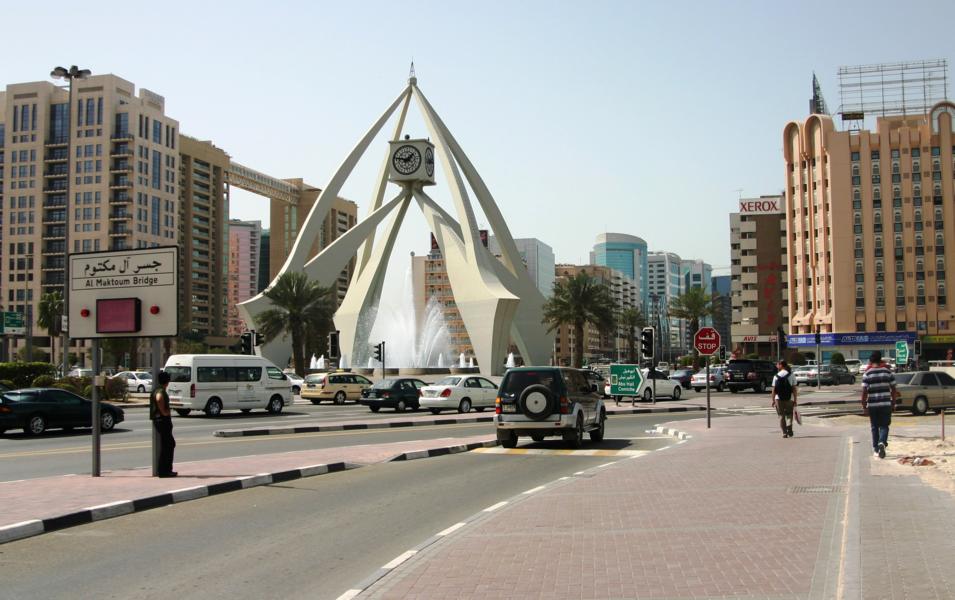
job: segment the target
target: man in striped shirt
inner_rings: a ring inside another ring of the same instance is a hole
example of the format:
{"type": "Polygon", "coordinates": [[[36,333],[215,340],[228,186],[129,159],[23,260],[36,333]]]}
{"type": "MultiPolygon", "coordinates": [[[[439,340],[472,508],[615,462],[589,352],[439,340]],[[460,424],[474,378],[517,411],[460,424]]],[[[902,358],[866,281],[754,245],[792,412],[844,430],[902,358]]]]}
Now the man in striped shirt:
{"type": "Polygon", "coordinates": [[[897,394],[894,375],[888,367],[882,363],[881,353],[876,351],[871,354],[869,359],[870,363],[862,379],[862,407],[868,410],[870,421],[874,453],[881,459],[885,459],[885,448],[888,442],[889,427],[897,394]]]}

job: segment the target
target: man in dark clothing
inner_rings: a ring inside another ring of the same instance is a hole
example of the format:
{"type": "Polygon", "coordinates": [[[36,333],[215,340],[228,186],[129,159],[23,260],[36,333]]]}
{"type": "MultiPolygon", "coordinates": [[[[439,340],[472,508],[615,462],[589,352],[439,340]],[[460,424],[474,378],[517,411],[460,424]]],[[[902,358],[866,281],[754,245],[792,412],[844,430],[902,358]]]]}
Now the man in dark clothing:
{"type": "Polygon", "coordinates": [[[784,438],[793,437],[794,433],[792,425],[794,408],[796,403],[796,388],[792,383],[790,367],[785,360],[781,360],[777,363],[778,371],[773,380],[771,393],[773,404],[780,418],[780,425],[784,438]]]}
{"type": "Polygon", "coordinates": [[[173,428],[168,395],[166,389],[170,380],[170,375],[162,370],[158,376],[158,385],[152,393],[150,407],[150,415],[155,429],[159,436],[158,477],[176,477],[178,473],[172,470],[174,449],[176,445],[172,432],[173,428]]]}
{"type": "Polygon", "coordinates": [[[889,428],[897,394],[894,374],[882,361],[881,353],[877,351],[870,354],[869,365],[863,377],[862,384],[863,389],[861,401],[863,408],[868,410],[869,415],[874,454],[881,459],[885,459],[885,448],[888,442],[889,428]]]}

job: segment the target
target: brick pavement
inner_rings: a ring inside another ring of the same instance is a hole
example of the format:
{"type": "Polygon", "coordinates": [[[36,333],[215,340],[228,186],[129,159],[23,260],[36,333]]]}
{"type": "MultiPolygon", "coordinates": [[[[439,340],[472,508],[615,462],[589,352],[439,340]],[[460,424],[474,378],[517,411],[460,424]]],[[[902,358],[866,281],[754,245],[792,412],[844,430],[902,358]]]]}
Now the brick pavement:
{"type": "Polygon", "coordinates": [[[908,477],[874,476],[865,428],[814,423],[797,429],[797,437],[788,441],[778,434],[774,416],[720,418],[709,431],[702,419],[676,424],[694,436],[689,442],[550,485],[542,491],[518,499],[427,546],[366,590],[360,597],[381,598],[955,598],[952,570],[943,563],[955,550],[953,499],[908,477]]]}

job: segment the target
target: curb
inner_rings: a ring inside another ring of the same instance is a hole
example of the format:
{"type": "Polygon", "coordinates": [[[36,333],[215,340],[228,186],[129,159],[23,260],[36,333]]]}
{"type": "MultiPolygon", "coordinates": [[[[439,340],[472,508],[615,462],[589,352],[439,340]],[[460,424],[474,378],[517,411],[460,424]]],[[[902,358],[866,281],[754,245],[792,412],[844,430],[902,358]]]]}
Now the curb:
{"type": "Polygon", "coordinates": [[[331,425],[319,425],[295,427],[263,428],[240,430],[220,430],[213,433],[214,437],[238,437],[287,434],[358,430],[440,425],[463,424],[486,422],[494,422],[494,416],[466,419],[436,419],[413,421],[374,422],[331,425]]]}
{"type": "Polygon", "coordinates": [[[643,408],[617,409],[615,405],[612,410],[607,411],[608,416],[612,416],[616,414],[640,414],[663,413],[688,412],[703,411],[707,410],[705,406],[686,406],[663,408],[643,408]]]}
{"type": "Polygon", "coordinates": [[[0,544],[71,527],[191,500],[254,487],[358,468],[360,465],[344,462],[314,465],[273,473],[265,473],[237,478],[233,480],[208,485],[191,487],[131,500],[124,500],[85,508],[77,511],[40,520],[31,520],[0,527],[0,544]]]}
{"type": "Polygon", "coordinates": [[[500,443],[495,440],[490,440],[485,442],[477,442],[469,444],[453,446],[441,448],[435,448],[427,450],[404,453],[392,458],[389,462],[404,461],[454,454],[469,451],[478,448],[496,447],[500,443]]]}
{"type": "Polygon", "coordinates": [[[674,429],[661,426],[657,426],[654,431],[656,434],[667,436],[674,437],[680,440],[687,440],[693,437],[685,432],[674,429]]]}

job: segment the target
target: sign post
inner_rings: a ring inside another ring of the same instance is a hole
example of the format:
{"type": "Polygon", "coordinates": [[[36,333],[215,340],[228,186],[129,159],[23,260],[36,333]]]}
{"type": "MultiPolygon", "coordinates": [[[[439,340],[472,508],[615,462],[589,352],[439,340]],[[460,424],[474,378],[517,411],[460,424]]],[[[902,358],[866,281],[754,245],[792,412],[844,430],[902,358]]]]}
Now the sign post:
{"type": "Polygon", "coordinates": [[[908,361],[908,357],[909,351],[907,342],[904,340],[898,340],[895,345],[896,355],[896,367],[899,368],[904,366],[908,361]]]}
{"type": "Polygon", "coordinates": [[[706,356],[706,388],[707,410],[707,428],[711,427],[710,383],[710,357],[719,351],[721,344],[721,336],[714,328],[704,326],[699,329],[694,336],[694,347],[701,355],[706,356]]]}
{"type": "MultiPolygon", "coordinates": [[[[100,477],[100,456],[101,410],[98,387],[105,384],[105,377],[99,373],[101,358],[99,340],[111,338],[153,338],[153,360],[154,382],[158,382],[158,371],[161,361],[160,338],[177,336],[179,311],[178,284],[179,250],[177,246],[85,253],[69,254],[68,302],[63,320],[69,324],[69,338],[74,339],[91,339],[94,382],[92,393],[93,462],[91,476],[100,477]]],[[[157,434],[153,428],[153,457],[157,451],[157,434]]],[[[156,475],[157,463],[154,457],[152,475],[156,475]]]]}
{"type": "Polygon", "coordinates": [[[629,364],[611,364],[610,369],[610,394],[618,403],[621,396],[630,396],[633,403],[638,394],[643,380],[642,374],[639,365],[629,364]]]}

